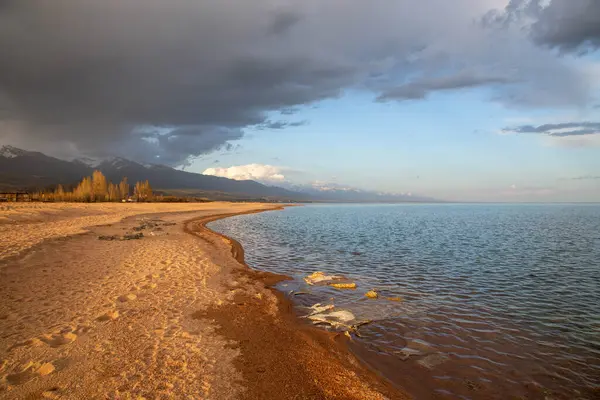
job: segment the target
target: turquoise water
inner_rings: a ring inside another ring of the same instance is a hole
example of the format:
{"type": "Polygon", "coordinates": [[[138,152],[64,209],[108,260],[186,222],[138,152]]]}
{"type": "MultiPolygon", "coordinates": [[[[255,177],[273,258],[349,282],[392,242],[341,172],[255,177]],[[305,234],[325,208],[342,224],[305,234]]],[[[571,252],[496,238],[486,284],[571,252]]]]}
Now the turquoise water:
{"type": "Polygon", "coordinates": [[[320,302],[351,311],[358,321],[369,320],[373,322],[360,328],[360,337],[354,337],[353,345],[358,355],[392,381],[406,388],[420,398],[554,398],[559,399],[596,398],[600,380],[600,205],[525,205],[441,204],[437,205],[310,205],[272,212],[239,216],[213,222],[208,227],[237,239],[245,247],[247,263],[254,268],[290,275],[296,279],[278,288],[287,292],[304,290],[307,294],[292,296],[301,314],[306,312],[304,307],[320,302]],[[306,285],[301,278],[314,271],[344,275],[357,283],[358,289],[343,291],[328,287],[306,285]],[[372,301],[363,295],[369,289],[377,290],[381,297],[372,301]],[[402,302],[389,301],[385,297],[402,297],[402,302]]]}

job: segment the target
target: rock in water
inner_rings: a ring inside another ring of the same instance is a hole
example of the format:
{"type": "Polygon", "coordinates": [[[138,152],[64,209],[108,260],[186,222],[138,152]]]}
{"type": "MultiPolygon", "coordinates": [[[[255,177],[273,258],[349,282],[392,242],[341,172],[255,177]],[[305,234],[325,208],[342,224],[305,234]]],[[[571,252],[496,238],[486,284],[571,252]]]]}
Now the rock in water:
{"type": "Polygon", "coordinates": [[[338,329],[344,329],[346,330],[350,328],[349,322],[354,320],[355,316],[349,311],[345,310],[339,310],[326,313],[321,313],[310,315],[307,317],[316,324],[319,323],[324,323],[338,329]]]}
{"type": "Polygon", "coordinates": [[[329,286],[339,289],[355,289],[357,285],[355,285],[357,284],[353,282],[351,283],[329,283],[329,286]]]}
{"type": "Polygon", "coordinates": [[[321,305],[321,303],[317,303],[312,306],[309,308],[313,311],[309,314],[312,315],[319,314],[334,308],[336,306],[332,305],[321,305]]]}
{"type": "Polygon", "coordinates": [[[327,275],[323,272],[321,271],[317,271],[309,275],[304,278],[305,282],[309,284],[310,285],[316,285],[314,284],[329,282],[327,281],[341,280],[346,279],[342,276],[332,275],[327,275]]]}

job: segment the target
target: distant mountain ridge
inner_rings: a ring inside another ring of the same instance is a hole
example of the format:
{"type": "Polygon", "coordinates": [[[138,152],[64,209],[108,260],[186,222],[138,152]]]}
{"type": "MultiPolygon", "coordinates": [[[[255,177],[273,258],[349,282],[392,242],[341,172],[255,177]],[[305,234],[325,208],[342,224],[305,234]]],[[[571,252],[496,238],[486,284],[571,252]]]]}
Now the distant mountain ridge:
{"type": "Polygon", "coordinates": [[[287,189],[298,192],[303,193],[321,201],[338,202],[368,202],[391,203],[414,202],[439,202],[438,200],[423,196],[414,195],[410,193],[394,193],[378,192],[367,190],[331,183],[316,182],[309,185],[296,185],[292,184],[283,186],[287,189]]]}
{"type": "Polygon", "coordinates": [[[181,196],[192,196],[219,199],[254,199],[290,201],[359,202],[427,202],[436,200],[430,198],[414,196],[407,194],[394,194],[380,193],[335,185],[289,185],[285,187],[270,186],[251,180],[234,180],[226,178],[178,170],[164,165],[152,164],[144,165],[121,157],[110,157],[102,159],[82,158],[68,161],[48,156],[39,152],[29,151],[9,146],[2,146],[0,150],[0,191],[33,190],[46,189],[59,184],[72,185],[80,181],[83,177],[91,175],[94,170],[100,170],[111,182],[119,182],[123,177],[127,177],[130,183],[149,180],[153,188],[181,196]]]}
{"type": "Polygon", "coordinates": [[[90,176],[95,169],[100,170],[110,181],[119,182],[123,177],[127,177],[130,183],[148,180],[154,188],[162,190],[177,189],[205,192],[220,192],[238,195],[240,197],[261,198],[291,200],[308,200],[308,196],[282,188],[267,186],[254,181],[237,181],[229,179],[182,171],[163,165],[143,165],[133,161],[117,157],[106,159],[90,165],[89,160],[79,159],[72,161],[67,161],[45,155],[39,152],[28,151],[9,146],[3,146],[0,150],[0,190],[30,190],[47,188],[56,184],[71,185],[79,181],[85,176],[90,176]]]}

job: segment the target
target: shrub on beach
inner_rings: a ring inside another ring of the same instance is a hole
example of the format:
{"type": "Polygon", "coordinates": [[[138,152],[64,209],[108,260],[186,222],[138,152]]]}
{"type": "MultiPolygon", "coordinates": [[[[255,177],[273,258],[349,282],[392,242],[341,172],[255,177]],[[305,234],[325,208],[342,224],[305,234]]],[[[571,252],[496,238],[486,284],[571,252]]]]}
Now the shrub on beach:
{"type": "MultiPolygon", "coordinates": [[[[71,191],[67,191],[63,186],[59,184],[54,191],[45,191],[34,194],[33,199],[41,201],[52,202],[58,201],[77,202],[118,202],[132,200],[130,193],[130,186],[125,176],[118,185],[107,180],[101,171],[95,170],[91,177],[84,177],[80,183],[71,191]]],[[[138,201],[152,201],[154,196],[149,181],[137,182],[134,187],[134,193],[133,200],[138,201]]]]}

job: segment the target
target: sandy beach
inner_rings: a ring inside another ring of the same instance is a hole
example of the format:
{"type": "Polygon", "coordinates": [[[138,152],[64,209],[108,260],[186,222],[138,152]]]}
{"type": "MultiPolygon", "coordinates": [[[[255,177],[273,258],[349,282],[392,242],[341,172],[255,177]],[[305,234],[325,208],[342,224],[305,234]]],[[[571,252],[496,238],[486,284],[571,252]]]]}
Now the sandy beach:
{"type": "Polygon", "coordinates": [[[317,330],[302,323],[295,317],[290,303],[269,285],[286,277],[251,270],[243,262],[243,250],[240,245],[203,227],[207,221],[228,215],[277,209],[279,205],[250,203],[215,203],[188,204],[71,204],[7,203],[0,205],[0,392],[0,399],[313,399],[329,398],[350,399],[401,399],[407,397],[361,365],[347,350],[344,336],[317,330]]]}

